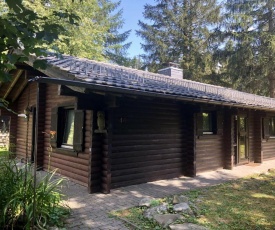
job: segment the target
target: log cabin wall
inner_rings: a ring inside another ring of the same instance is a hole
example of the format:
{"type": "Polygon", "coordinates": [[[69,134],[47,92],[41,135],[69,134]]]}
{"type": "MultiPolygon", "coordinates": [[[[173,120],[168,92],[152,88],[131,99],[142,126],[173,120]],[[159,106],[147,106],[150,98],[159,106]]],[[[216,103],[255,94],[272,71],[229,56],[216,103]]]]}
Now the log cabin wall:
{"type": "Polygon", "coordinates": [[[262,156],[263,160],[268,160],[274,158],[275,158],[275,138],[272,136],[268,137],[270,138],[265,138],[264,136],[264,132],[263,119],[265,118],[274,117],[275,115],[274,113],[264,113],[264,111],[261,115],[261,122],[262,128],[261,128],[262,150],[262,156]]]}
{"type": "Polygon", "coordinates": [[[259,111],[252,111],[250,110],[248,114],[248,122],[249,139],[248,143],[249,147],[249,162],[253,162],[260,163],[262,162],[261,157],[261,112],[259,111]]]}
{"type": "Polygon", "coordinates": [[[222,124],[219,124],[218,120],[222,123],[223,123],[223,113],[217,111],[217,133],[215,134],[204,134],[200,136],[197,135],[196,142],[196,172],[198,173],[206,171],[210,171],[219,169],[224,167],[224,143],[223,128],[222,124]]]}
{"type": "Polygon", "coordinates": [[[254,162],[254,158],[255,144],[254,139],[255,141],[255,125],[254,118],[255,120],[254,112],[250,111],[248,111],[248,161],[250,162],[254,162]]]}
{"type": "Polygon", "coordinates": [[[184,133],[180,105],[158,100],[138,100],[126,98],[120,101],[120,106],[114,110],[112,141],[112,150],[110,158],[111,164],[111,188],[115,188],[134,184],[143,183],[159,179],[171,178],[179,176],[183,174],[184,160],[184,147],[183,142],[185,138],[184,133]]]}
{"type": "MultiPolygon", "coordinates": [[[[17,124],[16,145],[16,154],[18,158],[24,158],[25,160],[26,154],[30,159],[32,152],[33,148],[33,144],[32,140],[33,136],[33,115],[31,111],[29,115],[29,121],[27,118],[19,117],[17,119],[17,124]],[[27,150],[27,155],[26,153],[27,150]]],[[[20,114],[24,114],[27,107],[31,108],[35,106],[36,104],[36,83],[30,83],[25,89],[22,93],[17,102],[17,112],[20,114]]]]}
{"type": "Polygon", "coordinates": [[[268,160],[274,158],[275,158],[275,138],[271,138],[267,140],[263,139],[262,142],[263,159],[264,160],[268,160]]]}
{"type": "Polygon", "coordinates": [[[224,122],[223,127],[224,132],[223,134],[224,136],[223,140],[224,152],[224,168],[227,169],[233,169],[234,165],[234,122],[234,116],[233,116],[231,111],[226,109],[224,113],[224,122]]]}
{"type": "Polygon", "coordinates": [[[197,109],[193,106],[187,105],[185,104],[181,106],[181,120],[183,127],[182,131],[183,133],[183,138],[181,142],[182,144],[183,164],[183,175],[188,176],[192,176],[190,177],[196,176],[196,166],[195,161],[196,163],[195,152],[195,128],[196,124],[195,115],[194,111],[197,109]]]}
{"type": "MultiPolygon", "coordinates": [[[[85,136],[84,151],[79,153],[76,156],[70,155],[70,150],[66,150],[58,148],[53,148],[51,153],[49,150],[50,148],[50,136],[47,134],[44,135],[44,143],[45,141],[43,166],[46,171],[50,167],[51,169],[58,168],[59,173],[72,179],[85,186],[88,186],[89,174],[89,164],[91,143],[92,123],[93,116],[92,111],[85,111],[85,136]]],[[[46,92],[45,120],[45,132],[49,134],[51,127],[51,114],[52,108],[60,106],[67,104],[75,105],[77,101],[76,97],[68,96],[62,96],[58,95],[58,85],[53,85],[49,84],[51,85],[47,85],[46,92]]]]}
{"type": "Polygon", "coordinates": [[[255,111],[254,114],[254,122],[253,120],[254,126],[254,141],[253,139],[254,147],[253,145],[254,151],[254,162],[257,163],[261,163],[263,162],[262,147],[262,124],[261,126],[262,120],[262,112],[260,111],[255,111]]]}

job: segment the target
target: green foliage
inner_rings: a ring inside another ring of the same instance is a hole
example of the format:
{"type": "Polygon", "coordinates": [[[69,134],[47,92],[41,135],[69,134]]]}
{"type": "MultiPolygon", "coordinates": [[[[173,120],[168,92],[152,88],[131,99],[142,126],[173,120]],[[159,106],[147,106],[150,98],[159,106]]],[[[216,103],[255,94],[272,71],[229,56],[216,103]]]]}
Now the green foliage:
{"type": "Polygon", "coordinates": [[[54,173],[48,174],[38,179],[37,185],[34,190],[34,177],[32,173],[32,167],[27,165],[20,169],[15,163],[15,161],[2,157],[0,163],[0,182],[1,186],[0,195],[0,225],[1,229],[10,228],[30,229],[33,223],[40,229],[45,229],[49,226],[55,225],[58,226],[62,226],[64,217],[69,214],[68,208],[63,205],[61,201],[63,196],[60,192],[60,186],[64,179],[53,179],[54,173]],[[35,219],[33,219],[34,209],[35,211],[35,219]],[[34,205],[34,196],[35,198],[35,208],[34,205]]]}
{"type": "MultiPolygon", "coordinates": [[[[75,24],[78,17],[68,12],[66,8],[60,8],[52,10],[50,15],[53,20],[49,20],[49,17],[40,13],[29,6],[28,1],[18,0],[17,1],[11,0],[0,0],[0,55],[0,82],[9,80],[9,70],[14,69],[16,62],[22,62],[28,60],[29,54],[34,54],[38,56],[45,54],[47,47],[55,41],[65,42],[61,35],[66,31],[66,26],[59,24],[59,20],[66,21],[67,24],[75,24]],[[13,52],[14,49],[21,49],[22,53],[18,54],[13,52]]],[[[41,6],[46,13],[48,9],[47,4],[41,4],[41,6]]],[[[34,1],[37,2],[45,2],[43,1],[34,1]]]]}
{"type": "Polygon", "coordinates": [[[275,59],[275,15],[274,17],[275,4],[275,0],[253,0],[249,1],[241,0],[227,0],[224,4],[224,13],[219,28],[216,29],[216,38],[218,39],[216,44],[215,61],[220,64],[219,70],[217,76],[230,86],[247,92],[274,96],[275,85],[273,80],[275,77],[275,69],[274,65],[275,59]]]}
{"type": "MultiPolygon", "coordinates": [[[[78,1],[66,0],[62,1],[56,0],[46,1],[40,0],[36,1],[28,0],[20,0],[16,1],[12,0],[0,0],[0,28],[3,28],[0,32],[0,82],[9,80],[10,77],[8,73],[10,70],[15,68],[15,63],[27,61],[31,53],[37,56],[46,55],[46,51],[54,51],[71,55],[97,60],[109,60],[118,64],[124,64],[126,61],[127,50],[131,44],[125,42],[129,35],[130,31],[119,33],[118,30],[123,26],[122,14],[122,10],[117,10],[120,5],[120,1],[116,2],[109,0],[102,0],[78,1]],[[21,49],[23,53],[15,53],[12,51],[21,49]]],[[[44,62],[38,60],[34,63],[34,67],[43,69],[47,67],[44,62]]]]}
{"type": "Polygon", "coordinates": [[[157,0],[155,5],[146,4],[144,8],[144,18],[150,22],[148,23],[139,21],[140,30],[136,33],[143,38],[145,42],[142,47],[146,53],[145,57],[145,61],[149,68],[149,70],[155,71],[161,68],[162,64],[166,64],[169,62],[174,62],[179,63],[184,70],[185,78],[189,78],[197,80],[201,80],[202,76],[210,72],[211,58],[211,47],[209,43],[211,35],[211,28],[218,22],[219,16],[219,8],[216,3],[216,0],[179,0],[157,0]]]}

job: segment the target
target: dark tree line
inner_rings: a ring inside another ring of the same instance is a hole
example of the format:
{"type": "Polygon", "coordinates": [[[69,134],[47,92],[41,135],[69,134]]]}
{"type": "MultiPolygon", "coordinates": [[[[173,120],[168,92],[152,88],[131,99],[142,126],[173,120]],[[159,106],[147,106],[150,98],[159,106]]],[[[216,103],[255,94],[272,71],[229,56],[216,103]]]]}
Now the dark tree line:
{"type": "Polygon", "coordinates": [[[168,62],[178,62],[184,71],[184,78],[230,87],[240,90],[263,95],[275,96],[275,30],[275,0],[229,0],[225,1],[207,0],[157,0],[154,5],[145,4],[144,11],[144,16],[147,21],[139,21],[140,28],[137,32],[144,40],[142,46],[145,52],[144,59],[146,64],[150,70],[155,71],[168,62]]]}

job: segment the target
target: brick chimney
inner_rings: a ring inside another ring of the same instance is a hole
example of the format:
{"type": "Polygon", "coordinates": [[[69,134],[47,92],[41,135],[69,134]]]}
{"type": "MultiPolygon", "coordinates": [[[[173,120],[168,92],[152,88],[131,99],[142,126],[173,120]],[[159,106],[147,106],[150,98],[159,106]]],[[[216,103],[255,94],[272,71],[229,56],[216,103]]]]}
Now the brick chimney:
{"type": "Polygon", "coordinates": [[[174,63],[170,62],[168,63],[168,67],[158,70],[158,73],[161,74],[165,75],[170,76],[173,78],[179,79],[183,79],[183,70],[179,68],[179,64],[174,63]]]}

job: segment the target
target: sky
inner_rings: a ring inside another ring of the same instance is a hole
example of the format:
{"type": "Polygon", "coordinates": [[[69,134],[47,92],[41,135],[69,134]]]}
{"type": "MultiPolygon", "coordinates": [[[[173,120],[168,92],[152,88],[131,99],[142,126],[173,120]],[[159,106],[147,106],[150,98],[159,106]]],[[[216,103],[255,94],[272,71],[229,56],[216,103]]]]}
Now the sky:
{"type": "Polygon", "coordinates": [[[121,6],[120,6],[123,10],[124,25],[123,26],[122,31],[132,30],[127,42],[132,42],[132,44],[128,51],[130,57],[136,56],[145,52],[141,49],[140,43],[142,42],[142,38],[136,35],[135,30],[139,29],[138,22],[138,20],[144,21],[143,15],[144,7],[146,3],[154,5],[156,1],[152,0],[121,0],[121,6]]]}

